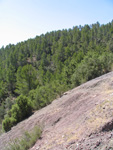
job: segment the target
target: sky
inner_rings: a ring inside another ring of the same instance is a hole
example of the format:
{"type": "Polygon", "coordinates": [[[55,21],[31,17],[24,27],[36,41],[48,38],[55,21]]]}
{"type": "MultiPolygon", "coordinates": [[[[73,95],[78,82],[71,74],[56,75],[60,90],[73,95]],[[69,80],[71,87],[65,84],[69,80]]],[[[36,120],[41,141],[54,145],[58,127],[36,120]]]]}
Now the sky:
{"type": "Polygon", "coordinates": [[[113,19],[113,0],[0,0],[0,48],[9,44],[16,44],[19,42],[24,41],[30,38],[34,38],[38,35],[44,34],[48,32],[72,28],[75,26],[79,26],[80,25],[84,26],[85,24],[89,24],[89,25],[97,22],[97,21],[101,24],[106,24],[112,21],[113,19]]]}

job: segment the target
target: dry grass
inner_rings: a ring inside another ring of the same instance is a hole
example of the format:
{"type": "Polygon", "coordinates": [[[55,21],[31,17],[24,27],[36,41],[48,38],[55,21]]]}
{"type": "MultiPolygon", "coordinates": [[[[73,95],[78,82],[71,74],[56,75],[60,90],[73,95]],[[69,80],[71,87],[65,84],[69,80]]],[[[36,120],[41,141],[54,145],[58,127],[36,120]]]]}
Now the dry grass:
{"type": "Polygon", "coordinates": [[[38,138],[40,138],[42,132],[40,128],[38,127],[34,127],[31,132],[25,131],[24,134],[20,139],[18,138],[12,141],[10,141],[9,145],[4,149],[8,150],[27,150],[33,146],[36,142],[38,138]]]}

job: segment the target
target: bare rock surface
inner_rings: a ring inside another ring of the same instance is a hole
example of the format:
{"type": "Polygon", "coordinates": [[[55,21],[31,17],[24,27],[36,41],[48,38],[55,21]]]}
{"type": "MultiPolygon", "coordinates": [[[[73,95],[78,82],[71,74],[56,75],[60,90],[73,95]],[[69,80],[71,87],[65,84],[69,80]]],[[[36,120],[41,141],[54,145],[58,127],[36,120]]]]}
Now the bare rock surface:
{"type": "Polygon", "coordinates": [[[6,145],[12,140],[18,137],[19,138],[25,130],[30,130],[36,125],[41,125],[43,128],[42,136],[41,137],[31,149],[32,150],[94,150],[113,150],[113,72],[109,73],[85,83],[78,87],[66,92],[62,97],[55,100],[48,106],[34,113],[32,116],[18,124],[14,127],[9,132],[5,133],[0,136],[0,150],[4,150],[6,145]]]}

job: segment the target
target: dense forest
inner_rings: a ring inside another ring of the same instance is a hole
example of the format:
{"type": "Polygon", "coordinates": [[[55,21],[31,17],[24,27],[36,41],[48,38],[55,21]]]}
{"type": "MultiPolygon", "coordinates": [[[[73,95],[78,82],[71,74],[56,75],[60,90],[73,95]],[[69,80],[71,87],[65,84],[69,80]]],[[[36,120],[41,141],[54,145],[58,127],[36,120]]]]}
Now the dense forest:
{"type": "Polygon", "coordinates": [[[113,69],[113,21],[105,25],[101,25],[97,22],[96,24],[81,26],[76,26],[71,29],[60,30],[51,32],[44,35],[37,36],[33,39],[29,39],[26,41],[18,43],[15,45],[10,44],[0,49],[0,122],[4,131],[7,131],[11,129],[11,127],[15,125],[33,113],[33,111],[37,110],[49,104],[56,98],[62,95],[65,91],[73,88],[85,82],[108,72],[113,69]]]}

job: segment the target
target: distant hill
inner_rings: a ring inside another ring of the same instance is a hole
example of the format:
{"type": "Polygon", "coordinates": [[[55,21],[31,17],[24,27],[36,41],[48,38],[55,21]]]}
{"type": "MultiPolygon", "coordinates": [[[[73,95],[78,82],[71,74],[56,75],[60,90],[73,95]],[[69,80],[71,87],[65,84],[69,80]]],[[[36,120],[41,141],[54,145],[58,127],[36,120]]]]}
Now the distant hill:
{"type": "Polygon", "coordinates": [[[70,150],[76,150],[80,149],[87,150],[85,149],[98,150],[96,149],[103,150],[113,149],[113,72],[108,73],[102,76],[92,80],[78,87],[64,93],[61,98],[58,98],[49,105],[42,109],[35,112],[32,116],[25,120],[20,123],[14,127],[9,132],[5,133],[0,136],[0,150],[4,150],[4,148],[10,140],[14,139],[21,136],[24,130],[30,130],[36,125],[41,125],[43,128],[42,136],[30,150],[37,150],[35,149],[44,150],[65,150],[63,149],[70,150]]]}

